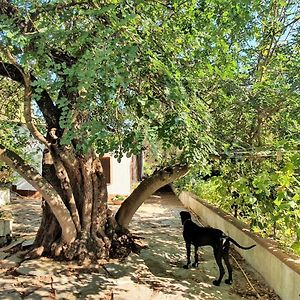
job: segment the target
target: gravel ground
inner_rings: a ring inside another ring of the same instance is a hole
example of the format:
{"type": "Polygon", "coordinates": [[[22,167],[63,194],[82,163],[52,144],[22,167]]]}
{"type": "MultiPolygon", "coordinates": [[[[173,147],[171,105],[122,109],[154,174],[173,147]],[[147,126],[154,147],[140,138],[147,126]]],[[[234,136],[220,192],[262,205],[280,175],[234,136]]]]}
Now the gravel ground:
{"type": "MultiPolygon", "coordinates": [[[[201,263],[199,267],[186,270],[182,268],[185,261],[185,247],[182,236],[182,228],[179,216],[179,212],[184,209],[178,199],[173,194],[164,194],[151,197],[141,206],[132,221],[130,229],[136,235],[143,237],[142,241],[148,245],[147,249],[142,250],[140,255],[132,254],[123,261],[114,260],[106,261],[101,261],[97,264],[85,266],[79,266],[71,262],[60,262],[45,258],[24,261],[20,258],[22,251],[17,247],[9,249],[0,249],[0,299],[127,299],[132,300],[139,299],[143,300],[162,299],[220,299],[224,300],[247,299],[280,299],[277,295],[269,288],[261,276],[245,263],[238,253],[232,251],[232,262],[234,269],[233,285],[229,286],[223,283],[218,287],[212,286],[212,281],[219,273],[210,247],[203,247],[200,252],[201,263]]],[[[40,219],[40,200],[15,197],[5,209],[13,211],[14,219],[13,226],[15,245],[24,240],[31,241],[38,228],[40,219]]],[[[117,206],[112,206],[113,210],[117,210],[117,206]]]]}

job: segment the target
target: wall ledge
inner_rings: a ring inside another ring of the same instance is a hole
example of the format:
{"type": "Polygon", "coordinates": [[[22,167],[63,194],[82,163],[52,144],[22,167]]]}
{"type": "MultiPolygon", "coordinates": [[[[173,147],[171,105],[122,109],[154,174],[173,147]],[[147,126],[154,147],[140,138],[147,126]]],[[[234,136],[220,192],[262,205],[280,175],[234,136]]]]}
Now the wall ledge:
{"type": "Polygon", "coordinates": [[[291,268],[300,275],[300,258],[295,255],[286,253],[278,247],[277,243],[273,240],[264,238],[250,231],[250,227],[246,224],[236,218],[213,205],[201,199],[194,194],[190,192],[186,192],[192,197],[211,210],[216,214],[223,218],[228,222],[229,222],[242,231],[257,243],[261,245],[267,250],[291,268]]]}
{"type": "Polygon", "coordinates": [[[276,242],[272,240],[263,238],[260,236],[251,232],[249,226],[218,208],[204,201],[190,192],[183,191],[179,194],[179,198],[185,207],[191,210],[198,216],[208,225],[220,229],[243,245],[250,245],[255,243],[256,247],[249,251],[242,250],[235,248],[246,260],[249,264],[261,274],[269,284],[283,300],[300,300],[300,260],[297,256],[288,254],[279,249],[276,242]]]}

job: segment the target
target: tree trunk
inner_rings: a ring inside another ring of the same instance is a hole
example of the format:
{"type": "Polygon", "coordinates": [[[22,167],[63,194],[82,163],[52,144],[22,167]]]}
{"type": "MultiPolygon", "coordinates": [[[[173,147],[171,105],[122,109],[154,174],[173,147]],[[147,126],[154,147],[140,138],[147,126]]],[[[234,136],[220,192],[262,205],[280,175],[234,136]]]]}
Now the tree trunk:
{"type": "Polygon", "coordinates": [[[16,154],[11,151],[0,145],[0,159],[16,171],[41,193],[47,202],[50,207],[62,230],[61,237],[61,243],[71,243],[75,240],[76,236],[76,230],[70,214],[61,197],[55,190],[51,184],[34,169],[26,164],[24,160],[16,154]]]}
{"type": "Polygon", "coordinates": [[[95,154],[91,153],[84,155],[70,155],[70,148],[67,152],[63,147],[53,147],[44,151],[43,160],[43,171],[42,176],[34,169],[28,166],[24,160],[14,153],[0,145],[0,159],[13,168],[40,192],[43,198],[42,206],[43,210],[42,221],[35,240],[35,248],[31,255],[33,256],[42,255],[43,253],[56,256],[62,256],[69,259],[78,259],[82,261],[87,258],[99,258],[108,256],[112,237],[112,230],[108,230],[110,237],[106,233],[109,224],[114,224],[111,221],[111,213],[107,206],[107,187],[100,160],[95,154]]]}
{"type": "Polygon", "coordinates": [[[137,209],[142,205],[144,201],[156,191],[160,188],[164,186],[185,175],[188,171],[187,165],[177,165],[173,168],[168,168],[160,170],[156,172],[151,176],[145,179],[132,193],[122,204],[116,215],[116,220],[119,226],[124,229],[127,229],[130,222],[137,209]]]}
{"type": "Polygon", "coordinates": [[[93,152],[85,155],[76,155],[63,147],[53,148],[49,151],[45,151],[43,162],[43,175],[52,185],[62,198],[66,207],[69,211],[76,230],[76,237],[75,241],[66,246],[61,244],[60,227],[47,203],[44,203],[42,221],[35,242],[37,249],[41,249],[45,252],[54,254],[55,256],[63,254],[67,259],[78,259],[82,261],[85,259],[102,258],[108,256],[110,247],[110,238],[107,236],[106,231],[111,215],[107,205],[107,187],[100,160],[93,152]]]}

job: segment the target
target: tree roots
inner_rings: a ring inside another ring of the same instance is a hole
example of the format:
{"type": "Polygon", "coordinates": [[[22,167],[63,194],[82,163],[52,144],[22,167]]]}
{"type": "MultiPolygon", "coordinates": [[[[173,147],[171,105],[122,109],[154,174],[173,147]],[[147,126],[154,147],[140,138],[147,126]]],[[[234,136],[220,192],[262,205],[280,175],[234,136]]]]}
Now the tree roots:
{"type": "Polygon", "coordinates": [[[129,233],[125,233],[115,237],[111,243],[110,251],[109,252],[109,257],[111,258],[125,259],[131,252],[139,254],[141,250],[147,247],[147,246],[140,242],[141,237],[134,236],[129,233]]]}
{"type": "Polygon", "coordinates": [[[51,251],[46,251],[44,246],[38,246],[27,253],[26,258],[29,259],[34,259],[42,256],[43,255],[52,257],[57,259],[68,260],[74,260],[79,262],[79,264],[83,264],[100,259],[107,259],[111,258],[116,259],[125,259],[131,252],[138,253],[147,246],[141,242],[141,237],[131,235],[127,230],[125,234],[124,232],[115,233],[110,241],[107,236],[105,239],[97,237],[86,237],[79,239],[77,239],[69,245],[58,242],[54,242],[51,247],[51,251]]]}

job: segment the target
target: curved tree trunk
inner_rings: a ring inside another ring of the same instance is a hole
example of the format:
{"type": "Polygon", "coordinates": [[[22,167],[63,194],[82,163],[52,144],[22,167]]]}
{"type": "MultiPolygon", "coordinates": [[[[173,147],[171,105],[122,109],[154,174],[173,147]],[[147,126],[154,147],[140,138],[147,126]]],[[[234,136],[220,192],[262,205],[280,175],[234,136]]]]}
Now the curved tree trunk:
{"type": "Polygon", "coordinates": [[[36,238],[36,246],[47,252],[55,250],[55,255],[60,255],[62,250],[64,256],[69,259],[78,259],[82,261],[87,258],[89,259],[107,257],[109,252],[110,244],[110,240],[107,236],[105,231],[110,214],[107,204],[107,187],[100,160],[94,153],[89,153],[85,155],[76,155],[71,151],[62,147],[52,147],[50,152],[45,150],[43,162],[43,176],[48,179],[64,200],[65,205],[69,211],[76,230],[76,240],[65,248],[55,246],[60,244],[59,229],[46,202],[43,208],[43,216],[41,225],[36,238]]]}
{"type": "Polygon", "coordinates": [[[178,165],[173,168],[167,168],[156,172],[151,176],[147,178],[142,182],[122,204],[117,213],[115,218],[118,224],[121,228],[127,228],[133,216],[137,210],[143,203],[144,201],[160,188],[170,183],[184,175],[189,171],[187,165],[178,165]]]}
{"type": "Polygon", "coordinates": [[[8,165],[14,169],[42,194],[44,198],[47,202],[61,227],[62,233],[61,239],[62,243],[70,243],[74,241],[76,237],[76,229],[73,221],[68,210],[64,204],[62,199],[60,195],[54,190],[52,185],[34,169],[28,166],[24,161],[24,160],[11,151],[0,145],[0,149],[2,149],[2,153],[0,155],[1,159],[8,165]]]}

